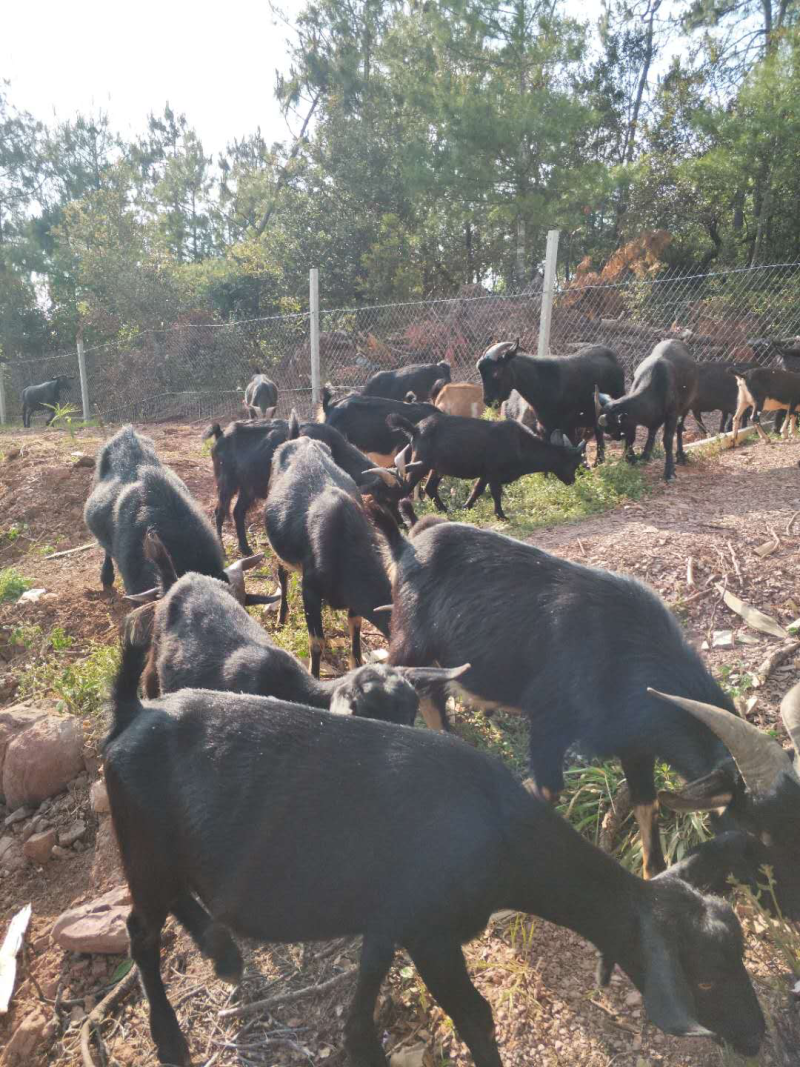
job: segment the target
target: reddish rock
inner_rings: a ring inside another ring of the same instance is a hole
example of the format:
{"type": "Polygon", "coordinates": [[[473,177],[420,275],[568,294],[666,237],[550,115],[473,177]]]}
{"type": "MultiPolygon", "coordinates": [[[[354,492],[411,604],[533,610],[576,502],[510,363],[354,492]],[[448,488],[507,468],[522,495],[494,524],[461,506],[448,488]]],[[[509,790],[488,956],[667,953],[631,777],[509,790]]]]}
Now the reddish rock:
{"type": "Polygon", "coordinates": [[[0,783],[2,779],[2,774],[7,746],[16,735],[47,716],[47,711],[27,704],[18,704],[0,711],[0,783]]]}
{"type": "Polygon", "coordinates": [[[23,844],[23,853],[28,860],[38,865],[43,865],[49,860],[56,841],[56,830],[52,828],[44,832],[34,834],[23,844]]]}
{"type": "Polygon", "coordinates": [[[90,793],[92,807],[96,814],[107,814],[110,810],[108,796],[106,786],[104,780],[98,780],[93,783],[90,793]]]}
{"type": "Polygon", "coordinates": [[[90,902],[73,908],[62,914],[53,926],[52,938],[65,950],[83,953],[107,953],[116,954],[126,952],[128,945],[126,922],[130,909],[130,898],[127,886],[121,886],[90,902]]]}
{"type": "Polygon", "coordinates": [[[32,1067],[36,1064],[45,1062],[49,1044],[55,1032],[56,1026],[55,1020],[47,1018],[42,1010],[37,1008],[23,1020],[14,1032],[0,1060],[0,1067],[32,1067]]]}
{"type": "Polygon", "coordinates": [[[64,789],[67,784],[83,771],[83,734],[79,721],[73,717],[46,715],[12,736],[6,747],[2,779],[2,790],[11,809],[27,804],[35,805],[64,789]]]}

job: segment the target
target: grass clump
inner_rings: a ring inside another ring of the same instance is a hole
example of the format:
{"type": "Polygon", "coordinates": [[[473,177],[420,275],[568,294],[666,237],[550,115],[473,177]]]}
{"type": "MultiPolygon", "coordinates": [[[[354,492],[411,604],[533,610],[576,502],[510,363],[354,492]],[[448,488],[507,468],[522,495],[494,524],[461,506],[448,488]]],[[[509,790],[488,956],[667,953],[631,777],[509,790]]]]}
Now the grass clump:
{"type": "MultiPolygon", "coordinates": [[[[54,694],[61,702],[65,710],[84,718],[97,716],[102,709],[108,688],[119,665],[119,651],[117,646],[94,645],[86,658],[75,662],[66,662],[57,652],[27,667],[19,677],[19,696],[23,698],[44,696],[54,694]]],[[[49,637],[53,649],[65,650],[72,641],[62,630],[57,634],[55,629],[49,637]]]]}
{"type": "Polygon", "coordinates": [[[16,600],[27,590],[31,587],[32,583],[22,575],[14,567],[11,567],[0,570],[0,601],[7,601],[16,600]]]}
{"type": "MultiPolygon", "coordinates": [[[[491,496],[487,491],[471,510],[459,515],[455,510],[463,507],[471,488],[470,483],[464,480],[444,479],[439,493],[447,504],[453,519],[467,521],[478,526],[491,526],[514,536],[524,536],[541,527],[574,521],[609,510],[626,501],[636,501],[648,493],[650,486],[642,467],[617,458],[591,470],[579,469],[574,485],[566,486],[553,475],[546,478],[541,474],[527,475],[503,489],[503,506],[509,521],[504,524],[495,518],[491,496]]],[[[433,511],[433,505],[427,501],[414,505],[420,515],[433,511]]]]}

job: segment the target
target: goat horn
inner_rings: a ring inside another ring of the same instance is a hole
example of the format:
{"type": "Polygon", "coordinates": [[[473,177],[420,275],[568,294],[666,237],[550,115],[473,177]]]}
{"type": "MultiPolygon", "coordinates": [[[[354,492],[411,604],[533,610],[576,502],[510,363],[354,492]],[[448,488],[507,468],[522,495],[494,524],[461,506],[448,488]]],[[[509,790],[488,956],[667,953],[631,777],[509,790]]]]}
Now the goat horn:
{"type": "Polygon", "coordinates": [[[152,602],[160,597],[160,590],[157,586],[141,593],[127,594],[122,598],[136,604],[144,604],[152,602]]]}
{"type": "Polygon", "coordinates": [[[800,681],[783,697],[780,708],[782,718],[795,750],[795,766],[800,776],[800,681]]]}
{"type": "Polygon", "coordinates": [[[407,444],[395,457],[395,464],[401,476],[404,476],[406,472],[406,457],[410,450],[410,444],[407,444]]]}
{"type": "Polygon", "coordinates": [[[391,470],[383,467],[379,467],[375,468],[370,468],[361,473],[366,474],[377,474],[385,484],[392,487],[396,484],[398,480],[391,470]]]}
{"type": "Polygon", "coordinates": [[[393,605],[391,604],[375,607],[373,610],[374,613],[385,612],[391,612],[393,609],[393,605]]]}
{"type": "Polygon", "coordinates": [[[723,742],[730,752],[747,787],[754,793],[763,793],[771,789],[778,777],[791,768],[792,764],[787,754],[778,743],[756,727],[737,715],[720,708],[694,700],[666,694],[648,687],[647,692],[680,707],[691,714],[709,728],[723,742]]]}

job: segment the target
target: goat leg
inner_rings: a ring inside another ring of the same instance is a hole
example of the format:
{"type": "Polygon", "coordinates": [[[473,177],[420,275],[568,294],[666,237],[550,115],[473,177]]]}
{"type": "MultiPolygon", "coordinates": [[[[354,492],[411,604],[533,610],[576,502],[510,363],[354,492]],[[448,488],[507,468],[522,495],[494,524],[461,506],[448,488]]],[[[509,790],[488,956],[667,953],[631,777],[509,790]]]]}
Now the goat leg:
{"type": "MultiPolygon", "coordinates": [[[[669,481],[673,479],[675,474],[675,462],[673,452],[673,443],[676,430],[677,419],[669,418],[664,422],[663,433],[663,444],[665,452],[665,460],[664,477],[665,481],[669,481]]],[[[653,438],[655,437],[655,431],[651,431],[653,438]]],[[[650,434],[647,441],[650,442],[650,434]]]]}
{"type": "Polygon", "coordinates": [[[438,510],[446,512],[447,509],[440,497],[438,491],[438,487],[441,481],[441,476],[437,471],[432,470],[426,484],[425,491],[429,497],[434,503],[438,510]]]}
{"type": "MultiPolygon", "coordinates": [[[[649,462],[651,458],[655,443],[656,436],[658,427],[653,429],[649,429],[646,441],[640,457],[642,462],[649,462]]],[[[665,423],[665,429],[667,424],[665,423]]]]}
{"type": "Polygon", "coordinates": [[[160,953],[162,918],[160,923],[153,917],[145,918],[144,914],[137,911],[135,903],[127,922],[130,944],[131,956],[138,967],[149,1005],[151,1034],[162,1063],[174,1064],[178,1067],[191,1067],[191,1058],[186,1040],[181,1031],[174,1011],[167,997],[160,971],[160,953]]]}
{"type": "Polygon", "coordinates": [[[484,493],[487,483],[486,479],[478,477],[467,500],[463,506],[465,510],[472,508],[479,497],[484,493]]]}
{"type": "Polygon", "coordinates": [[[310,585],[307,577],[304,573],[302,585],[303,604],[310,644],[310,669],[313,676],[319,679],[321,658],[324,647],[324,634],[322,620],[322,599],[310,585]]]}
{"type": "Polygon", "coordinates": [[[681,417],[677,422],[676,433],[677,442],[676,455],[676,460],[679,465],[687,465],[688,460],[683,447],[683,434],[685,417],[681,417]]]}
{"type": "Polygon", "coordinates": [[[459,1035],[469,1048],[476,1067],[503,1067],[497,1044],[491,1007],[474,986],[467,971],[461,944],[448,938],[428,938],[425,942],[407,946],[410,954],[420,975],[435,999],[451,1018],[459,1035]]]}
{"type": "Polygon", "coordinates": [[[627,780],[633,812],[640,829],[643,863],[643,876],[647,880],[667,869],[661,846],[658,822],[658,803],[654,780],[654,759],[650,757],[635,759],[627,757],[621,759],[622,768],[627,780]]]}
{"type": "Polygon", "coordinates": [[[375,1030],[374,1013],[381,986],[394,958],[395,950],[393,943],[365,935],[360,962],[358,980],[350,1011],[345,1028],[345,1042],[350,1062],[361,1067],[386,1067],[386,1058],[375,1030]]]}
{"type": "Polygon", "coordinates": [[[507,521],[507,517],[504,512],[502,506],[502,483],[496,482],[491,482],[489,487],[494,503],[494,512],[496,517],[503,521],[507,521]]]}
{"type": "Polygon", "coordinates": [[[361,616],[350,610],[348,616],[348,624],[350,635],[351,646],[348,665],[351,670],[361,666],[363,662],[361,648],[361,629],[362,621],[361,616]]]}
{"type": "Polygon", "coordinates": [[[282,564],[278,564],[278,577],[281,595],[279,613],[279,625],[283,626],[286,621],[288,613],[288,571],[282,564]]]}

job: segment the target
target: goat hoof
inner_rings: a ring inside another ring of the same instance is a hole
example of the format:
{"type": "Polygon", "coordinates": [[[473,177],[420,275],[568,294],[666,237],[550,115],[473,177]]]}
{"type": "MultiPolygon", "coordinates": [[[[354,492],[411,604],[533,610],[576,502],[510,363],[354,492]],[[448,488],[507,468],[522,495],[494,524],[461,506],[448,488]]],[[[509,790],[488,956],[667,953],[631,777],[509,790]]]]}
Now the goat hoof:
{"type": "Polygon", "coordinates": [[[160,1063],[174,1067],[193,1067],[191,1055],[186,1041],[182,1034],[179,1034],[180,1040],[177,1038],[168,1042],[164,1042],[158,1045],[158,1055],[160,1063]]]}
{"type": "Polygon", "coordinates": [[[597,965],[596,978],[596,983],[600,988],[604,988],[609,985],[615,966],[615,961],[605,955],[601,955],[597,965]]]}

